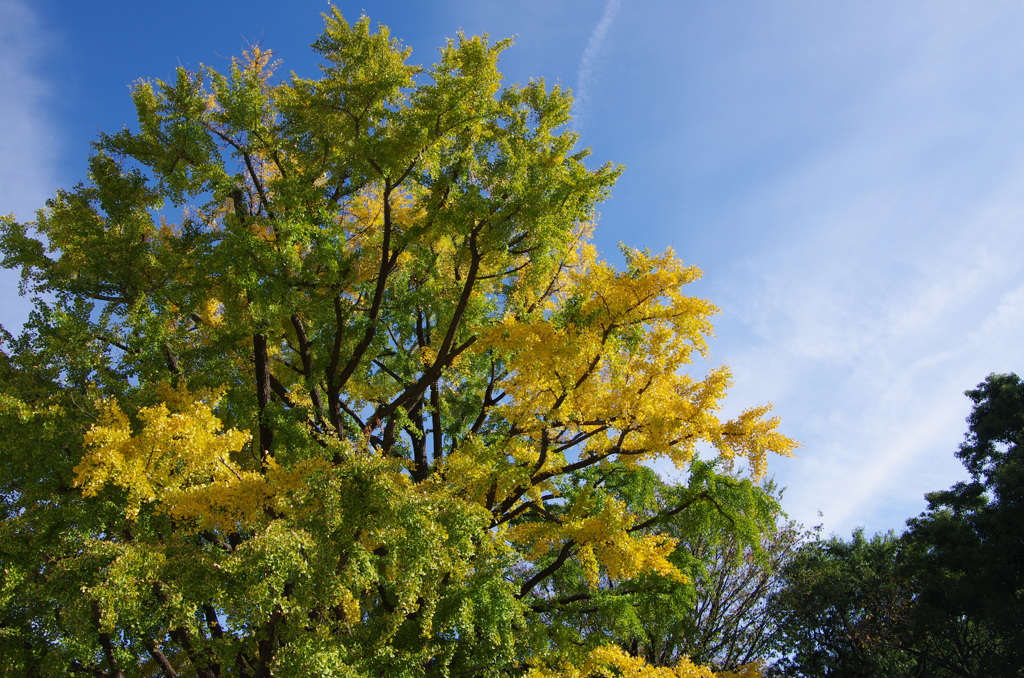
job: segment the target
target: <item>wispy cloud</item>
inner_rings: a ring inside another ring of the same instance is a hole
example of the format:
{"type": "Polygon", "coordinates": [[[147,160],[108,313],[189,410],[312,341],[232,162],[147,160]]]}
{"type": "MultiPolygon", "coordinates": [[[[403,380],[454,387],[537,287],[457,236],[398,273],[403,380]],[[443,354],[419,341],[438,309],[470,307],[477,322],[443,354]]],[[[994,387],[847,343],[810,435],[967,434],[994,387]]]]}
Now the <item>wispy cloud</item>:
{"type": "Polygon", "coordinates": [[[1024,204],[1019,187],[1024,184],[1024,162],[1008,170],[1004,183],[958,204],[950,199],[927,208],[916,198],[931,178],[892,180],[892,188],[844,202],[823,180],[807,178],[791,187],[796,195],[824,195],[833,205],[811,204],[807,216],[820,220],[816,234],[798,229],[779,244],[748,260],[733,284],[723,285],[721,302],[733,326],[722,337],[740,328],[755,340],[723,348],[736,373],[738,405],[773,399],[788,431],[806,443],[799,462],[776,464],[791,513],[804,522],[814,522],[820,508],[827,528],[844,534],[858,524],[873,530],[895,528],[924,508],[923,493],[944,488],[965,475],[954,455],[965,429],[964,419],[971,405],[962,394],[991,372],[1022,370],[1019,338],[1024,330],[1024,272],[1018,254],[1024,247],[1024,204]]]}
{"type": "MultiPolygon", "coordinates": [[[[923,493],[946,488],[967,475],[954,455],[965,431],[970,402],[962,395],[990,373],[1024,370],[1024,264],[1018,254],[1024,249],[1024,105],[1013,86],[1024,73],[1015,35],[1024,23],[1024,14],[1007,6],[980,12],[952,2],[925,14],[885,4],[866,11],[826,7],[743,33],[741,42],[721,31],[723,55],[694,51],[686,54],[704,59],[696,77],[674,83],[694,106],[678,109],[702,126],[673,150],[685,170],[686,150],[712,148],[720,152],[698,154],[735,190],[713,193],[724,216],[712,225],[731,246],[705,254],[705,294],[723,309],[713,353],[732,367],[736,378],[727,409],[773,401],[784,431],[805,443],[797,461],[777,460],[770,469],[787,489],[785,506],[799,521],[815,523],[820,508],[826,529],[843,533],[860,524],[872,531],[896,528],[925,507],[923,493]]],[[[723,18],[716,26],[737,26],[723,18]]]]}
{"type": "Polygon", "coordinates": [[[595,72],[600,55],[610,29],[620,8],[621,0],[606,0],[601,18],[591,33],[586,47],[581,58],[577,76],[577,85],[574,93],[575,97],[575,106],[574,121],[575,125],[579,130],[583,125],[583,115],[589,103],[592,89],[596,78],[595,72]]]}
{"type": "MultiPolygon", "coordinates": [[[[15,214],[20,220],[31,220],[34,212],[53,191],[56,153],[55,134],[48,120],[47,101],[50,95],[46,81],[39,72],[38,66],[47,46],[45,34],[30,5],[22,0],[7,0],[0,4],[0,131],[0,205],[0,214],[15,214]]],[[[24,300],[11,294],[17,286],[17,273],[0,269],[0,288],[9,291],[0,298],[0,325],[13,330],[20,326],[27,317],[28,307],[24,300]]]]}

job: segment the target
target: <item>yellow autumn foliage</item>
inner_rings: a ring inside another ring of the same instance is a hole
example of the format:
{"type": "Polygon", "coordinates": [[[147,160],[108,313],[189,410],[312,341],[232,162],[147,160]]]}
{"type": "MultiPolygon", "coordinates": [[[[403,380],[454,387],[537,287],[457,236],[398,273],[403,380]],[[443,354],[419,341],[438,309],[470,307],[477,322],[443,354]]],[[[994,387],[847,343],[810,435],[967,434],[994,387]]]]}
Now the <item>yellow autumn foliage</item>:
{"type": "Polygon", "coordinates": [[[673,667],[658,667],[647,664],[643,659],[632,656],[619,647],[612,645],[606,645],[591,650],[581,662],[567,663],[557,667],[531,668],[523,678],[727,678],[756,678],[760,676],[760,672],[745,674],[741,677],[736,674],[716,674],[706,667],[695,665],[685,656],[673,667]]]}
{"type": "Polygon", "coordinates": [[[171,511],[176,499],[185,500],[191,487],[212,481],[227,484],[260,482],[261,474],[244,470],[233,458],[251,439],[250,433],[234,429],[222,430],[222,422],[212,413],[223,391],[191,393],[185,388],[175,389],[162,384],[158,389],[163,402],[138,410],[138,425],[134,427],[114,399],[103,400],[98,420],[85,435],[84,440],[88,451],[75,469],[75,482],[86,496],[95,495],[105,484],[112,483],[127,490],[126,514],[136,515],[144,502],[167,501],[171,511]]]}
{"type": "Polygon", "coordinates": [[[583,245],[563,287],[552,299],[551,308],[562,308],[561,314],[510,314],[488,331],[477,350],[498,350],[507,356],[509,375],[500,383],[510,400],[497,410],[524,432],[559,428],[565,438],[589,434],[581,455],[616,456],[629,464],[666,456],[682,469],[693,458],[698,442],[710,442],[725,456],[747,459],[756,479],[764,476],[766,451],[789,455],[797,444],[777,432],[778,419],[764,417],[769,407],[750,409],[734,421],[722,422],[716,415],[732,377],[727,367],[712,369],[700,380],[679,370],[692,361],[692,353],[707,354],[706,338],[713,332],[709,318],[718,310],[706,301],[685,295],[681,288],[701,276],[698,269],[684,266],[670,249],[660,255],[627,250],[630,269],[622,273],[597,259],[593,248],[583,245]]]}

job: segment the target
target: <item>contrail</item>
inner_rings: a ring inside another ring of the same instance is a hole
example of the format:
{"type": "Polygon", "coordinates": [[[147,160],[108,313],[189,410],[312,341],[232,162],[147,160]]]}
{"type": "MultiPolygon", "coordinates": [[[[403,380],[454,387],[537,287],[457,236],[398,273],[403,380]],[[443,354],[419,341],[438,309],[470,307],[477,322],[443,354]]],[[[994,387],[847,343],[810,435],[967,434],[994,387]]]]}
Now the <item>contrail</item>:
{"type": "Polygon", "coordinates": [[[578,72],[575,95],[576,111],[573,116],[574,123],[577,129],[582,129],[582,112],[589,102],[589,94],[594,78],[595,65],[609,29],[621,5],[621,0],[607,0],[600,20],[590,35],[587,46],[583,53],[578,72]]]}

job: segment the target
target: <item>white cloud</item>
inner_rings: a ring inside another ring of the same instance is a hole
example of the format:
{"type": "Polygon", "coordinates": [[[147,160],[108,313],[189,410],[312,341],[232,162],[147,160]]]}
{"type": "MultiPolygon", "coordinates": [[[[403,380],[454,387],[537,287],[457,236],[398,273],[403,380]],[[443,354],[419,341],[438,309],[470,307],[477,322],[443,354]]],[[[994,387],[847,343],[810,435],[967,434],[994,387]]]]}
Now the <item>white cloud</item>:
{"type": "MultiPolygon", "coordinates": [[[[38,65],[48,46],[41,24],[27,3],[20,0],[8,0],[0,4],[0,130],[0,158],[5,159],[0,164],[0,214],[14,214],[21,220],[32,220],[35,211],[53,191],[57,149],[52,126],[49,122],[47,106],[50,93],[46,82],[38,71],[38,65]]],[[[0,323],[10,330],[16,329],[27,318],[28,306],[25,300],[14,295],[18,282],[18,273],[0,269],[0,286],[5,292],[0,299],[0,323]]]]}
{"type": "Polygon", "coordinates": [[[715,277],[709,296],[724,309],[715,355],[731,364],[737,376],[731,408],[772,399],[783,420],[783,430],[806,443],[797,462],[780,461],[773,466],[787,490],[786,506],[797,519],[814,524],[821,508],[826,529],[844,533],[859,524],[872,531],[895,528],[924,508],[923,493],[943,489],[967,475],[954,455],[965,431],[970,402],[962,394],[991,372],[1024,371],[1024,259],[1024,135],[1020,99],[1008,85],[1023,75],[1017,42],[1008,39],[1006,24],[989,15],[959,23],[937,11],[912,24],[888,23],[897,54],[868,74],[852,70],[837,101],[853,101],[857,114],[843,117],[811,96],[803,116],[831,120],[828,137],[793,135],[803,145],[798,162],[783,164],[760,184],[743,219],[772,234],[715,277]]]}
{"type": "Polygon", "coordinates": [[[582,55],[577,77],[577,86],[574,93],[575,103],[574,123],[578,130],[582,128],[582,116],[589,103],[591,91],[594,85],[597,63],[609,31],[621,5],[621,0],[606,0],[602,15],[600,19],[590,35],[587,46],[582,55]]]}
{"type": "Polygon", "coordinates": [[[41,198],[52,191],[52,177],[56,151],[46,109],[49,93],[47,84],[37,72],[36,66],[46,47],[39,22],[27,5],[19,0],[10,0],[0,4],[0,127],[5,131],[0,137],[0,157],[17,160],[0,164],[0,202],[4,213],[15,212],[21,219],[30,219],[41,198]]]}
{"type": "Polygon", "coordinates": [[[775,247],[752,256],[736,269],[739,275],[713,297],[727,310],[722,336],[747,335],[738,343],[724,343],[716,353],[734,366],[737,385],[733,401],[738,406],[774,399],[788,432],[805,442],[799,463],[776,463],[792,515],[807,523],[817,522],[816,511],[823,510],[826,528],[843,533],[861,523],[871,530],[895,528],[924,508],[923,493],[945,488],[965,474],[953,455],[963,435],[970,404],[962,393],[990,373],[1024,369],[1020,337],[1024,328],[1024,266],[1018,254],[1024,249],[1024,204],[1018,187],[1024,185],[1024,162],[1001,183],[956,205],[951,200],[915,214],[905,209],[906,194],[922,190],[908,178],[888,195],[880,190],[872,193],[869,207],[856,199],[844,202],[828,185],[804,175],[789,188],[811,196],[824,194],[834,205],[812,204],[804,217],[821,223],[814,235],[798,226],[775,247]]]}
{"type": "MultiPolygon", "coordinates": [[[[638,65],[620,68],[622,96],[613,128],[643,152],[622,160],[635,172],[652,159],[663,163],[659,177],[634,184],[677,201],[680,250],[708,272],[698,291],[722,308],[713,358],[730,364],[736,377],[725,415],[756,403],[774,402],[785,432],[805,443],[797,461],[776,460],[770,469],[787,488],[785,506],[800,520],[813,525],[819,507],[827,529],[845,533],[860,523],[872,530],[895,528],[924,508],[923,493],[943,489],[966,475],[955,456],[971,404],[962,394],[993,371],[1024,370],[1024,289],[1024,102],[1016,85],[1024,75],[1020,34],[1024,18],[1018,7],[953,3],[869,3],[857,7],[797,0],[779,5],[705,5],[678,11],[673,22],[652,15],[633,23],[631,14],[614,25],[625,36],[644,36],[640,46],[659,78],[649,82],[638,65]],[[649,112],[659,136],[654,142],[625,113],[649,112]]],[[[642,224],[654,210],[642,204],[626,216],[642,224]]]]}

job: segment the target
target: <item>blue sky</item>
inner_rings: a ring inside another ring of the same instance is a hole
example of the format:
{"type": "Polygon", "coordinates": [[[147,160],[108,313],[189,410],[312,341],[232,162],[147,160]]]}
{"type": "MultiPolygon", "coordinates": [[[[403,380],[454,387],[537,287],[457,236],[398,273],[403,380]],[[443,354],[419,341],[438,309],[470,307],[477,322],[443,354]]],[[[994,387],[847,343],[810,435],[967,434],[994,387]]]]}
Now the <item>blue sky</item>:
{"type": "MultiPolygon", "coordinates": [[[[953,454],[962,437],[970,404],[962,394],[990,373],[1024,370],[1024,102],[1024,3],[1003,0],[969,3],[938,0],[898,0],[831,3],[809,0],[699,2],[672,0],[365,0],[338,4],[350,19],[364,11],[413,48],[413,62],[432,63],[437,46],[460,30],[516,38],[501,64],[510,83],[540,76],[576,90],[576,124],[598,163],[610,160],[628,167],[610,200],[602,205],[597,241],[612,256],[618,242],[659,250],[669,246],[706,272],[693,291],[722,307],[712,357],[733,367],[736,381],[728,409],[772,401],[788,433],[804,443],[798,460],[776,460],[771,470],[786,489],[785,506],[795,519],[844,534],[859,524],[872,531],[898,528],[924,508],[923,492],[947,487],[965,475],[953,454]]],[[[182,0],[174,3],[49,0],[0,0],[0,213],[14,212],[25,220],[57,188],[81,181],[90,139],[134,122],[127,86],[138,78],[167,77],[179,65],[222,67],[250,43],[260,41],[284,60],[283,68],[308,76],[317,72],[310,48],[328,4],[319,0],[182,0]]],[[[0,322],[12,329],[23,320],[28,306],[14,295],[16,275],[0,276],[0,322]]]]}

